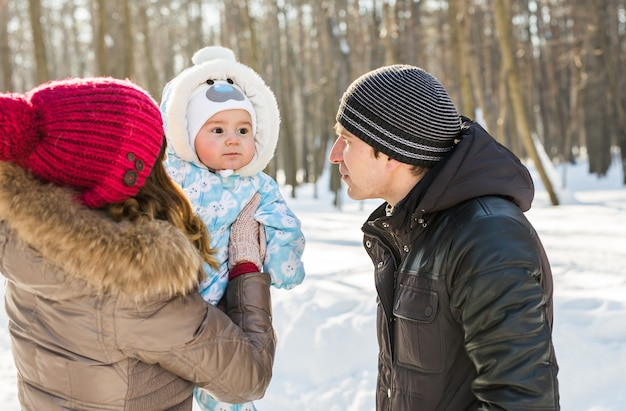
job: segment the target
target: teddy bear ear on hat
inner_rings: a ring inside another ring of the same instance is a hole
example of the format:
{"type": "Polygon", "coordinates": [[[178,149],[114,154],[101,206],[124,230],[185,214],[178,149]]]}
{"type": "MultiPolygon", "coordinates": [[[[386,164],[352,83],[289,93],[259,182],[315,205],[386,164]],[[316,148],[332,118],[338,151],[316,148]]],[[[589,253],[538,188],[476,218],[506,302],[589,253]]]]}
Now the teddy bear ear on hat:
{"type": "Polygon", "coordinates": [[[241,176],[250,176],[262,171],[271,161],[277,144],[280,128],[280,114],[276,97],[258,73],[251,68],[237,61],[233,51],[221,46],[209,46],[196,51],[192,58],[194,65],[186,68],[166,85],[163,91],[160,108],[163,116],[163,121],[168,141],[168,151],[181,159],[195,164],[200,167],[205,167],[199,159],[192,144],[188,128],[187,111],[192,94],[198,87],[209,79],[216,81],[232,81],[251,102],[256,115],[255,155],[251,162],[236,171],[241,176]]]}
{"type": "Polygon", "coordinates": [[[196,51],[192,57],[192,62],[196,65],[203,63],[208,61],[221,59],[226,60],[237,61],[233,51],[227,48],[219,46],[209,46],[196,51]]]}
{"type": "Polygon", "coordinates": [[[0,96],[0,132],[2,136],[0,139],[0,161],[11,161],[21,165],[23,160],[31,153],[38,143],[38,135],[36,123],[36,114],[30,103],[21,95],[14,93],[0,96]]]}

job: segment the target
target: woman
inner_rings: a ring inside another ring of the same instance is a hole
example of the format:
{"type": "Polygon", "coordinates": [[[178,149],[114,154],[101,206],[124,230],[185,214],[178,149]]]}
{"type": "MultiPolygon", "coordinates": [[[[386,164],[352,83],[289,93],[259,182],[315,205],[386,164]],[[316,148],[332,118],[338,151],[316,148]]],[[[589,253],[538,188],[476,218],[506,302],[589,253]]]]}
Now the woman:
{"type": "Polygon", "coordinates": [[[252,202],[231,232],[231,281],[224,300],[225,312],[205,302],[195,288],[202,277],[202,263],[214,263],[206,229],[178,188],[169,179],[162,164],[165,150],[160,113],[154,101],[141,89],[129,82],[107,78],[58,80],[41,86],[24,95],[0,94],[0,270],[7,279],[5,299],[22,410],[191,410],[193,384],[201,386],[223,401],[242,402],[261,398],[270,381],[276,341],[271,322],[269,277],[259,272],[258,226],[251,218],[257,204],[252,202]]]}

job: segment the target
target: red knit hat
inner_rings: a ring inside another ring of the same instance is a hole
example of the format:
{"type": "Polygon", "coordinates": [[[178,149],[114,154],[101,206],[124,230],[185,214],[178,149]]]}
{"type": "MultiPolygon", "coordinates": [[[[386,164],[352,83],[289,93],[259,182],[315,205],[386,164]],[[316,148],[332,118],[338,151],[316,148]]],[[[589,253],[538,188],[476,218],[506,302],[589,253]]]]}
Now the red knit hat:
{"type": "Polygon", "coordinates": [[[0,161],[11,161],[28,170],[42,180],[76,189],[80,194],[78,199],[89,207],[96,208],[106,204],[122,201],[136,194],[149,175],[161,148],[164,134],[161,115],[157,104],[146,92],[129,81],[100,77],[98,78],[70,79],[46,83],[23,95],[12,93],[0,94],[0,161]]]}

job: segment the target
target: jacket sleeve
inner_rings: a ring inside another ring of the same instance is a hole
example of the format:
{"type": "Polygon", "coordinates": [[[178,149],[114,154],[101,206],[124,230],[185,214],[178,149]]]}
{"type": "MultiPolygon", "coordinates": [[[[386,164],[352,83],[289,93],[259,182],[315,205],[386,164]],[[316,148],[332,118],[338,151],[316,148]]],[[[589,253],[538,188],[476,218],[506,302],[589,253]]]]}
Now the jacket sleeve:
{"type": "Polygon", "coordinates": [[[206,389],[217,400],[232,403],[240,403],[262,398],[271,380],[276,341],[276,337],[271,321],[271,297],[269,289],[269,275],[261,273],[252,273],[236,277],[229,283],[226,296],[226,314],[219,309],[205,302],[197,292],[165,302],[141,305],[141,311],[131,304],[128,309],[118,314],[116,326],[118,343],[126,353],[144,362],[152,364],[157,363],[163,368],[206,389]]]}
{"type": "Polygon", "coordinates": [[[301,228],[301,222],[287,204],[276,182],[268,176],[264,176],[263,184],[259,191],[261,195],[261,203],[254,217],[264,227],[266,238],[266,251],[264,263],[264,271],[270,274],[273,286],[283,289],[291,289],[303,282],[305,273],[302,257],[305,246],[305,238],[301,228]]]}
{"type": "Polygon", "coordinates": [[[463,228],[452,244],[451,253],[457,260],[452,264],[451,305],[464,329],[466,350],[477,371],[477,376],[472,385],[473,393],[480,403],[480,410],[504,409],[511,410],[558,410],[558,397],[557,369],[551,337],[551,329],[546,314],[547,297],[539,282],[541,271],[540,251],[532,228],[523,216],[501,216],[489,215],[475,219],[463,228]]]}

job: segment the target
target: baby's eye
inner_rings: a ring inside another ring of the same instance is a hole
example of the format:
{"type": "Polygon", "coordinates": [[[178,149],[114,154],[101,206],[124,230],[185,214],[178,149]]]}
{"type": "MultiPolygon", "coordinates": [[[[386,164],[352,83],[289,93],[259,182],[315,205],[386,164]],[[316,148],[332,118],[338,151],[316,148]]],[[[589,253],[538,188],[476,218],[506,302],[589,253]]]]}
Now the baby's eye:
{"type": "Polygon", "coordinates": [[[216,127],[211,130],[213,134],[214,133],[217,134],[221,134],[225,131],[222,130],[224,129],[220,127],[216,127]]]}
{"type": "Polygon", "coordinates": [[[244,127],[237,129],[237,133],[241,135],[245,135],[249,133],[250,132],[248,128],[244,127]]]}

